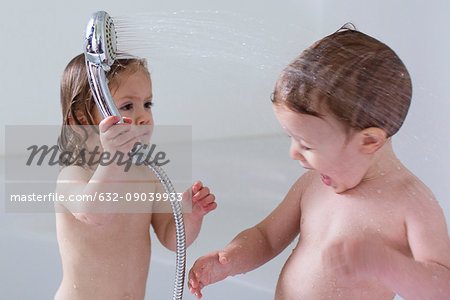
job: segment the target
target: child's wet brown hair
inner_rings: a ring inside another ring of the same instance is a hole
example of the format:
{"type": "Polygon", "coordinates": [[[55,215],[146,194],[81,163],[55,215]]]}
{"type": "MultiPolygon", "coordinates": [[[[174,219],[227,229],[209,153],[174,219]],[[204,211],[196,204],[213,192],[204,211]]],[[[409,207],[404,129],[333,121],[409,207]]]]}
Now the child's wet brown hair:
{"type": "Polygon", "coordinates": [[[296,59],[286,67],[278,79],[273,96],[272,101],[275,105],[283,104],[293,111],[312,115],[320,117],[326,113],[330,113],[345,124],[348,128],[360,130],[371,127],[377,127],[383,129],[389,137],[395,134],[402,125],[410,105],[412,94],[412,86],[409,74],[404,64],[392,49],[383,43],[363,33],[351,28],[346,24],[338,31],[320,40],[307,49],[296,59]]]}

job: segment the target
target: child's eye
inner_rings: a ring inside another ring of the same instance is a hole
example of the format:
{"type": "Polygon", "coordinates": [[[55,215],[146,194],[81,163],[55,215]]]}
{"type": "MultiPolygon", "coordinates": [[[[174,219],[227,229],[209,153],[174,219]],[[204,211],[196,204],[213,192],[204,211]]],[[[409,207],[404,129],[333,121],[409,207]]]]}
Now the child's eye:
{"type": "Polygon", "coordinates": [[[154,105],[152,101],[148,101],[150,102],[146,102],[145,105],[146,108],[150,108],[154,105]]]}
{"type": "Polygon", "coordinates": [[[302,144],[300,144],[300,146],[303,150],[308,151],[313,149],[302,144]]]}
{"type": "Polygon", "coordinates": [[[123,110],[130,110],[132,108],[132,104],[127,104],[123,106],[120,108],[123,110]]]}

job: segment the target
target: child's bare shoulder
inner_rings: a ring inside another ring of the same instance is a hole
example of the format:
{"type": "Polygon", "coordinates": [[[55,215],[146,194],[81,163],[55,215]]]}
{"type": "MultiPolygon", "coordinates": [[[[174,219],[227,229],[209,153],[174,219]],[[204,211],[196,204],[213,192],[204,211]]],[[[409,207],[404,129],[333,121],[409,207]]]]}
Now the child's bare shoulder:
{"type": "Polygon", "coordinates": [[[409,245],[415,259],[421,261],[438,261],[446,266],[450,266],[450,240],[448,236],[448,229],[443,211],[438,201],[426,184],[410,172],[408,175],[404,177],[403,184],[401,189],[403,200],[402,202],[405,216],[405,224],[409,245]]]}
{"type": "Polygon", "coordinates": [[[396,182],[390,186],[393,192],[394,191],[393,195],[399,198],[405,206],[405,212],[408,213],[423,212],[424,209],[430,208],[435,209],[440,207],[433,193],[428,186],[424,183],[416,176],[410,171],[406,170],[405,174],[396,182]]]}
{"type": "Polygon", "coordinates": [[[57,183],[62,183],[70,181],[74,181],[87,182],[92,177],[93,171],[89,169],[84,168],[80,166],[74,165],[70,165],[72,166],[67,166],[62,168],[59,173],[57,179],[57,183]]]}
{"type": "Polygon", "coordinates": [[[300,201],[301,203],[301,200],[307,191],[311,188],[314,178],[314,171],[308,171],[298,178],[294,184],[291,187],[288,193],[286,198],[290,198],[295,201],[300,201]]]}

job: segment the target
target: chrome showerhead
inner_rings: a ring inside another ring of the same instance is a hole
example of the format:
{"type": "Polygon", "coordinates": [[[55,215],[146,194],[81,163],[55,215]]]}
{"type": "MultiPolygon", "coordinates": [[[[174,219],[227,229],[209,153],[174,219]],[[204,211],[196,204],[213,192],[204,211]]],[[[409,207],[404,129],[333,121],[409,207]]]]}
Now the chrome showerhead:
{"type": "MultiPolygon", "coordinates": [[[[121,116],[115,105],[108,87],[108,81],[105,72],[109,71],[111,66],[116,58],[117,49],[116,40],[116,33],[113,21],[109,15],[103,11],[98,11],[93,14],[90,19],[87,26],[84,44],[84,51],[88,76],[91,90],[98,108],[103,118],[110,116],[121,116]]],[[[117,123],[123,123],[123,118],[117,123]]]]}

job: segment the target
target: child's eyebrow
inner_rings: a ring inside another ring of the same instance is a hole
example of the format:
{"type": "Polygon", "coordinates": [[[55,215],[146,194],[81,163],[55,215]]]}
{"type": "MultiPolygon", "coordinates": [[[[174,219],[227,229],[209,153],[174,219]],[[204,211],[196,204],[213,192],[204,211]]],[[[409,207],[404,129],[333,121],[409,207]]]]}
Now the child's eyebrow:
{"type": "MultiPolygon", "coordinates": [[[[135,95],[124,95],[120,97],[120,100],[124,100],[128,99],[135,100],[140,100],[140,97],[139,97],[135,95]]],[[[153,94],[152,94],[147,98],[145,98],[145,101],[149,100],[152,101],[153,99],[153,94]]]]}
{"type": "Polygon", "coordinates": [[[293,134],[286,129],[288,128],[283,127],[285,131],[289,137],[294,137],[299,139],[303,142],[304,142],[309,145],[313,145],[315,143],[311,143],[303,138],[303,137],[298,136],[300,135],[293,134]]]}

